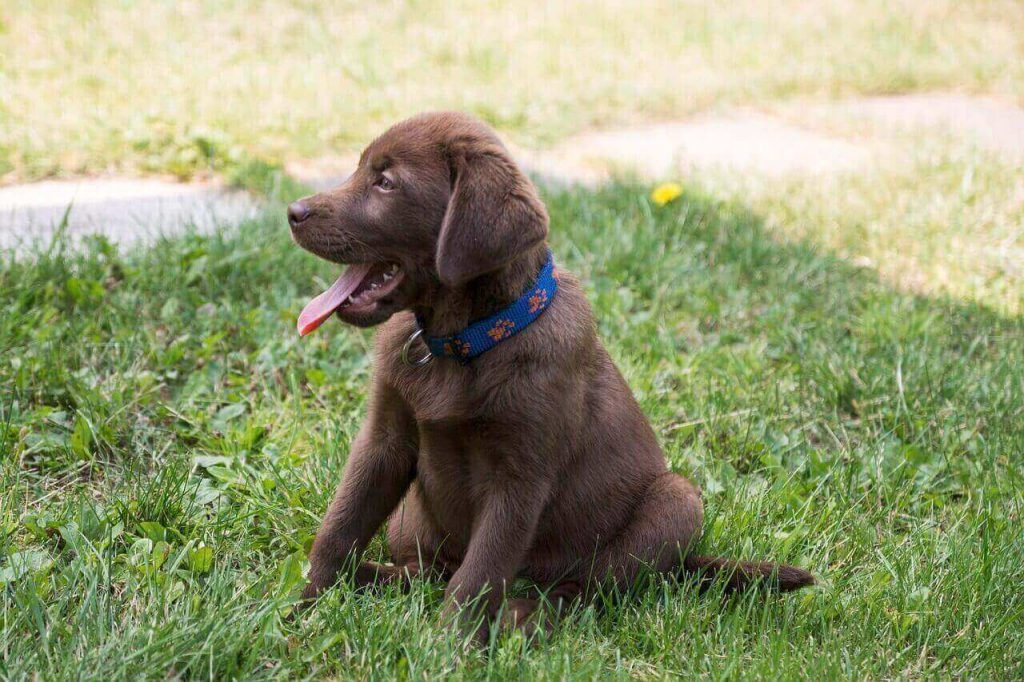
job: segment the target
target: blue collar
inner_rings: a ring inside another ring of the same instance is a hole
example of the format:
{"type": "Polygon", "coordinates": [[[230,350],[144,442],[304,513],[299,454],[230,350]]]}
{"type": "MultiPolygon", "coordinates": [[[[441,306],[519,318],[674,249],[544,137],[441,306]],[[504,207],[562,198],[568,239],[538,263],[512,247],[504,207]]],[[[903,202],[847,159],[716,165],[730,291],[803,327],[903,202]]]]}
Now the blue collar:
{"type": "MultiPolygon", "coordinates": [[[[557,291],[559,275],[554,265],[552,254],[550,252],[536,279],[517,300],[489,317],[473,322],[457,333],[446,336],[421,336],[433,356],[452,358],[464,363],[489,350],[503,341],[520,332],[541,316],[551,303],[557,291]]],[[[424,329],[423,321],[417,318],[419,328],[424,329]]]]}

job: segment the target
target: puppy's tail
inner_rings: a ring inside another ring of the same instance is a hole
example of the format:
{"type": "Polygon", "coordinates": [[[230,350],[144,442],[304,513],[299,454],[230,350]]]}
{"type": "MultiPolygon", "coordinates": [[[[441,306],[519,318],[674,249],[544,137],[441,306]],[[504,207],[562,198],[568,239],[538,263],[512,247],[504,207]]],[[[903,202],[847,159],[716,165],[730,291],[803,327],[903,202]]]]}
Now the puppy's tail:
{"type": "Polygon", "coordinates": [[[720,576],[724,578],[726,591],[741,590],[759,584],[776,589],[781,592],[791,591],[815,584],[814,576],[807,571],[793,566],[768,562],[755,562],[737,561],[716,557],[692,556],[685,557],[683,568],[688,572],[696,574],[702,583],[709,583],[720,576]]]}

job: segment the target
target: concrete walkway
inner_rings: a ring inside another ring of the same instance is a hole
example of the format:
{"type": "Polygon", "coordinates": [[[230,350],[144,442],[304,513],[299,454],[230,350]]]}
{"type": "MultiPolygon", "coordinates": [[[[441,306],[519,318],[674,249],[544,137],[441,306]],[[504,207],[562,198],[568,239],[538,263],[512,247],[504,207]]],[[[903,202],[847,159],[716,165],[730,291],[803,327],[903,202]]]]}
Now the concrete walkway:
{"type": "Polygon", "coordinates": [[[521,152],[524,165],[541,176],[567,182],[600,183],[622,172],[647,180],[663,178],[683,172],[704,169],[716,169],[772,175],[834,172],[854,169],[868,161],[869,155],[863,148],[843,140],[796,127],[764,115],[753,113],[742,113],[723,117],[711,117],[581,134],[568,139],[549,152],[521,152]]]}
{"type": "Polygon", "coordinates": [[[212,184],[184,184],[153,180],[83,180],[79,181],[50,181],[0,188],[0,249],[21,248],[32,242],[49,241],[66,216],[68,233],[74,241],[86,234],[102,234],[119,244],[151,241],[162,234],[175,234],[191,227],[199,231],[208,231],[224,224],[233,224],[259,213],[260,204],[245,192],[226,190],[212,184]]]}
{"type": "MultiPolygon", "coordinates": [[[[872,153],[863,143],[796,126],[757,112],[742,111],[728,115],[585,133],[569,138],[550,151],[512,150],[526,169],[548,183],[596,185],[622,173],[648,180],[671,177],[688,171],[714,168],[746,174],[807,175],[855,171],[867,165],[872,153]]],[[[261,203],[245,192],[227,190],[212,184],[180,184],[151,180],[84,180],[69,182],[43,182],[0,189],[0,249],[22,248],[27,244],[50,239],[66,214],[71,238],[98,232],[123,245],[193,227],[201,232],[257,215],[261,203]]],[[[822,106],[826,117],[862,119],[895,129],[907,128],[957,137],[1012,159],[1024,159],[1024,110],[991,99],[951,95],[910,95],[854,99],[822,106]]],[[[355,156],[310,161],[289,166],[289,173],[318,190],[340,183],[355,164],[355,156]]]]}
{"type": "Polygon", "coordinates": [[[869,119],[890,127],[909,129],[927,129],[931,132],[945,133],[976,144],[980,147],[1015,160],[1024,158],[1024,110],[994,99],[956,95],[921,94],[854,99],[840,105],[840,111],[853,116],[869,119]]]}

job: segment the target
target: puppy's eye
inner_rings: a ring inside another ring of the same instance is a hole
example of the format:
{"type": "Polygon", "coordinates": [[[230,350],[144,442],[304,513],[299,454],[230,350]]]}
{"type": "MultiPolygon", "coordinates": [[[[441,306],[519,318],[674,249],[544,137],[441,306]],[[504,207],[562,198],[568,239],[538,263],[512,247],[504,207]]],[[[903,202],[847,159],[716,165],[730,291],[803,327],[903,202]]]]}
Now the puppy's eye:
{"type": "Polygon", "coordinates": [[[382,174],[374,183],[376,187],[385,191],[389,191],[394,189],[395,185],[393,181],[388,177],[382,174]]]}

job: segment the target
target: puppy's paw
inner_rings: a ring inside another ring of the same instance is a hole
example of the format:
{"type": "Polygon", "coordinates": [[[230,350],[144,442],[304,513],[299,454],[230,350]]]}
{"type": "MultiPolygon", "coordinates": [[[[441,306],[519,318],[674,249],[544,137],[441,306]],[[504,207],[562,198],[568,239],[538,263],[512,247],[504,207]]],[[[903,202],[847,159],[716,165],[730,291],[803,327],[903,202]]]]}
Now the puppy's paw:
{"type": "Polygon", "coordinates": [[[300,600],[296,606],[299,609],[303,610],[310,607],[315,601],[323,589],[326,589],[326,586],[322,586],[311,581],[304,587],[301,595],[300,600]]]}
{"type": "Polygon", "coordinates": [[[442,627],[456,632],[476,646],[481,647],[486,647],[490,640],[490,633],[489,620],[482,615],[479,609],[471,606],[463,606],[452,600],[448,600],[441,613],[440,620],[442,627]]]}
{"type": "Polygon", "coordinates": [[[541,632],[550,634],[554,625],[544,612],[538,599],[520,598],[507,600],[503,608],[499,622],[502,629],[507,631],[518,630],[529,640],[541,632]]]}

